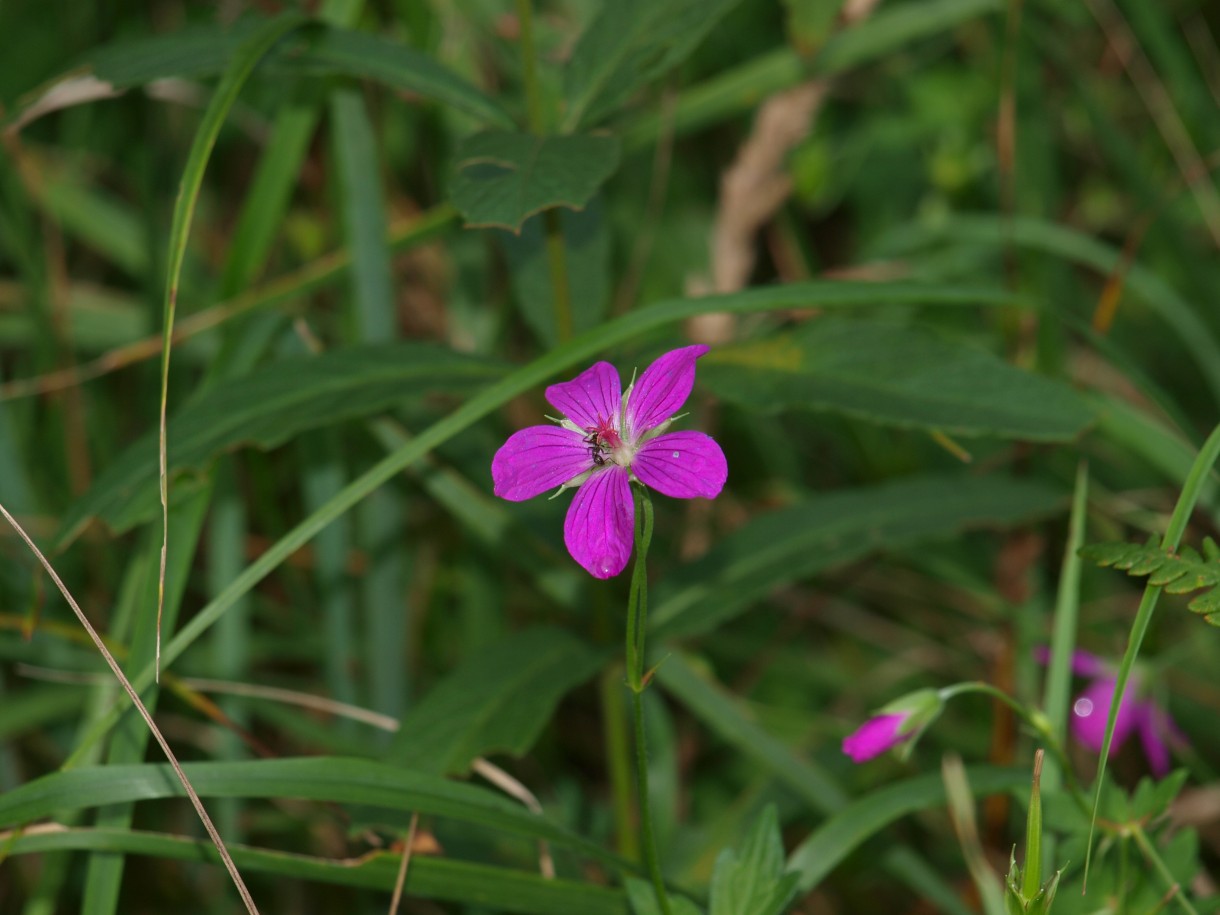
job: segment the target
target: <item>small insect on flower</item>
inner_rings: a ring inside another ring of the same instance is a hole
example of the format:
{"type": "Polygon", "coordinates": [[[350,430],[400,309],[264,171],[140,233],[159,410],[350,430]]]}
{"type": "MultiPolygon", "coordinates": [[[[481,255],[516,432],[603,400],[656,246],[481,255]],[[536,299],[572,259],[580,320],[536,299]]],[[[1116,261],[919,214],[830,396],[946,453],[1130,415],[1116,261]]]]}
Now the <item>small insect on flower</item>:
{"type": "Polygon", "coordinates": [[[565,520],[564,541],[573,558],[595,578],[612,578],[625,568],[632,550],[634,506],[629,483],[636,482],[675,498],[716,498],[727,479],[727,463],[719,445],[708,435],[693,431],[667,432],[693,388],[696,360],[709,349],[697,344],[671,351],[655,360],[624,393],[617,371],[607,362],[596,363],[573,380],[546,388],[546,399],[564,415],[554,426],[532,426],[514,433],[496,453],[491,466],[495,495],[517,502],[539,495],[554,487],[577,489],[565,520]]]}

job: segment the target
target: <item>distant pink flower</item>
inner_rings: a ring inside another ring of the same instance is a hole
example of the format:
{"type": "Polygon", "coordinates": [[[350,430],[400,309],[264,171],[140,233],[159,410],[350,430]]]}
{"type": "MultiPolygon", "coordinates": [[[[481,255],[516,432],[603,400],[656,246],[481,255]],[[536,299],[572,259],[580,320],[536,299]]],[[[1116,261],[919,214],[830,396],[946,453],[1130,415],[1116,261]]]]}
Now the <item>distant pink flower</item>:
{"type": "Polygon", "coordinates": [[[900,743],[914,736],[914,731],[903,734],[898,732],[909,716],[909,712],[876,715],[867,720],[854,732],[843,739],[842,750],[856,763],[862,763],[883,753],[900,743]]]}
{"type": "Polygon", "coordinates": [[[495,494],[511,501],[527,500],[552,488],[578,488],[567,513],[564,528],[565,543],[572,557],[594,577],[606,579],[623,571],[632,551],[634,511],[630,482],[634,480],[673,498],[717,497],[727,478],[727,463],[719,445],[707,435],[693,431],[665,432],[694,387],[695,363],[709,348],[698,344],[664,353],[623,393],[617,371],[607,362],[598,362],[571,381],[547,387],[546,399],[565,416],[554,426],[532,426],[514,433],[496,453],[491,465],[495,494]]]}
{"type": "Polygon", "coordinates": [[[944,706],[944,697],[940,691],[924,688],[906,694],[884,706],[842,741],[842,751],[856,763],[865,762],[899,745],[904,745],[899,755],[904,757],[910,753],[915,741],[940,714],[944,706]]]}
{"type": "MultiPolygon", "coordinates": [[[[1116,718],[1111,744],[1112,756],[1133,733],[1137,733],[1153,773],[1159,778],[1168,775],[1171,766],[1169,745],[1173,742],[1184,742],[1185,738],[1167,713],[1151,699],[1141,697],[1142,685],[1139,675],[1134,671],[1128,680],[1116,718]]],[[[1073,673],[1092,680],[1083,692],[1073,701],[1070,725],[1072,733],[1083,745],[1096,752],[1102,750],[1110,708],[1117,684],[1116,671],[1102,659],[1086,651],[1078,650],[1073,653],[1071,665],[1073,673]]],[[[1050,651],[1044,645],[1034,649],[1038,663],[1048,664],[1050,651]]]]}

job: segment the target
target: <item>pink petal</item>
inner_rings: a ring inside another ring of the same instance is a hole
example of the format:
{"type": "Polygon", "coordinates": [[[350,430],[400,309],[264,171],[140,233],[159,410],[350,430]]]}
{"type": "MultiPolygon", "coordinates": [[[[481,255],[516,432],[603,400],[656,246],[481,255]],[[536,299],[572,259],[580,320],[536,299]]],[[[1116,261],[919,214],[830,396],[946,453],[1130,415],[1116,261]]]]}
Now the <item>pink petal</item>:
{"type": "Polygon", "coordinates": [[[852,758],[853,762],[862,763],[877,756],[901,742],[908,739],[910,735],[898,735],[898,729],[909,715],[903,713],[892,713],[872,717],[842,741],[842,751],[852,758]]]}
{"type": "Polygon", "coordinates": [[[608,466],[605,470],[594,474],[577,489],[565,520],[564,531],[565,543],[572,557],[594,577],[604,579],[617,575],[624,569],[631,554],[633,542],[634,506],[627,472],[622,467],[608,466]]]}
{"type": "MultiPolygon", "coordinates": [[[[1071,662],[1071,670],[1077,676],[1094,678],[1103,677],[1110,673],[1113,669],[1099,657],[1085,650],[1078,649],[1073,652],[1071,662]]],[[[1044,665],[1049,664],[1051,651],[1050,647],[1045,645],[1039,645],[1034,648],[1034,656],[1037,663],[1044,665]]]]}
{"type": "Polygon", "coordinates": [[[720,492],[727,478],[727,462],[719,445],[707,435],[696,431],[681,431],[661,435],[647,442],[632,460],[632,468],[639,480],[651,488],[671,497],[680,498],[715,498],[720,492]]]}
{"type": "Polygon", "coordinates": [[[1171,765],[1168,741],[1177,729],[1168,715],[1150,700],[1140,704],[1137,726],[1139,737],[1152,771],[1159,779],[1170,773],[1171,765]]]}
{"type": "MultiPolygon", "coordinates": [[[[1071,730],[1078,740],[1092,750],[1100,751],[1103,745],[1108,716],[1116,685],[1116,678],[1095,681],[1074,701],[1071,722],[1071,730]]],[[[1129,736],[1138,723],[1138,716],[1132,696],[1132,685],[1130,680],[1117,716],[1111,744],[1111,752],[1116,751],[1129,736]]]]}
{"type": "Polygon", "coordinates": [[[594,466],[590,449],[579,434],[559,426],[532,426],[514,433],[497,451],[491,464],[495,495],[513,501],[521,501],[543,493],[565,483],[594,466]]]}
{"type": "Polygon", "coordinates": [[[546,391],[546,399],[566,417],[583,429],[597,428],[609,423],[613,428],[618,429],[621,406],[621,385],[618,373],[610,363],[598,362],[571,381],[550,386],[546,391]]]}
{"type": "Polygon", "coordinates": [[[695,361],[709,350],[706,345],[694,345],[671,351],[662,355],[647,368],[637,380],[629,398],[626,412],[628,436],[635,438],[674,415],[686,401],[692,389],[695,375],[695,361]]]}

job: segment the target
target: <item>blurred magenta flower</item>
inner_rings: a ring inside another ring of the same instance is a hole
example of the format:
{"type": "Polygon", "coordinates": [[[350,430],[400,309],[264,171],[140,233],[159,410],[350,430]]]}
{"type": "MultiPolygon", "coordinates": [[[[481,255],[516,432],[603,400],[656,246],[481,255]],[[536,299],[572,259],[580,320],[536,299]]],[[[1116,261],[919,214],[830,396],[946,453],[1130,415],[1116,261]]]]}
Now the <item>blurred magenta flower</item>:
{"type": "Polygon", "coordinates": [[[634,506],[629,483],[633,480],[675,498],[716,498],[727,479],[727,463],[719,445],[711,437],[696,431],[665,432],[693,388],[696,360],[709,349],[697,344],[665,353],[650,365],[626,392],[621,392],[620,376],[608,362],[598,362],[571,381],[547,387],[546,399],[565,416],[555,426],[532,426],[514,433],[496,453],[491,465],[495,494],[511,501],[524,501],[559,485],[560,490],[579,487],[569,508],[564,525],[564,541],[572,557],[593,576],[605,580],[623,571],[632,551],[634,506]]]}
{"type": "Polygon", "coordinates": [[[876,715],[865,722],[854,732],[843,739],[842,750],[856,763],[862,763],[879,755],[911,737],[912,733],[900,733],[900,729],[910,715],[909,712],[876,715]]]}
{"type": "Polygon", "coordinates": [[[842,741],[842,751],[856,763],[865,762],[901,744],[912,741],[903,749],[908,752],[914,741],[939,715],[945,702],[940,692],[929,689],[921,689],[905,695],[882,708],[842,741]]]}
{"type": "MultiPolygon", "coordinates": [[[[1116,719],[1111,745],[1112,756],[1133,733],[1137,733],[1152,771],[1158,777],[1164,777],[1171,769],[1169,744],[1186,740],[1167,713],[1151,699],[1142,697],[1142,681],[1137,671],[1133,671],[1128,680],[1116,719]]],[[[1072,654],[1071,669],[1078,676],[1089,678],[1091,682],[1073,702],[1070,723],[1072,734],[1085,746],[1098,753],[1102,749],[1109,712],[1117,683],[1116,671],[1102,659],[1086,651],[1077,650],[1072,654]]],[[[1045,645],[1035,648],[1036,659],[1043,664],[1049,663],[1050,650],[1045,645]]]]}

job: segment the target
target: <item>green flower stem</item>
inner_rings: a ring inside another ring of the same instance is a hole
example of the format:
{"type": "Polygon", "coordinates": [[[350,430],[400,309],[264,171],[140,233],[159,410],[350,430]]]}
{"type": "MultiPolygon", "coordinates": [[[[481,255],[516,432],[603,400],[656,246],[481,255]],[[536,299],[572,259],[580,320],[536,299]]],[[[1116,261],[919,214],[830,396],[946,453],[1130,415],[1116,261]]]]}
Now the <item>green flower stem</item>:
{"type": "Polygon", "coordinates": [[[943,688],[939,692],[940,699],[945,702],[959,695],[970,693],[980,693],[996,699],[1007,705],[1028,725],[1032,728],[1068,776],[1070,793],[1082,810],[1087,810],[1087,805],[1078,785],[1076,785],[1062,743],[1052,731],[1046,716],[1032,711],[1003,691],[992,685],[981,681],[968,681],[943,688]]]}
{"type": "Polygon", "coordinates": [[[516,5],[522,56],[522,76],[526,97],[527,116],[530,129],[534,134],[542,134],[545,128],[541,92],[537,77],[536,62],[536,54],[533,37],[532,12],[532,0],[517,0],[516,5]]]}
{"type": "Polygon", "coordinates": [[[623,670],[617,665],[611,665],[603,674],[600,685],[604,738],[606,747],[607,765],[612,791],[614,826],[617,850],[621,856],[633,861],[640,860],[639,841],[632,822],[630,739],[626,727],[626,710],[623,698],[623,670]]]}
{"type": "Polygon", "coordinates": [[[558,340],[562,343],[570,340],[573,335],[572,314],[565,245],[562,224],[562,214],[558,209],[550,208],[543,213],[545,236],[558,340]]]}
{"type": "MultiPolygon", "coordinates": [[[[1095,828],[1108,757],[1110,752],[1117,715],[1128,682],[1163,587],[1149,583],[1146,587],[1129,635],[1127,647],[1118,670],[1102,748],[1100,753],[1088,843],[1086,849],[1084,879],[1087,884],[1095,828]]],[[[1213,466],[1220,455],[1220,426],[1217,426],[1205,442],[1189,472],[1161,543],[1161,549],[1168,553],[1176,550],[1213,466]]]]}
{"type": "Polygon", "coordinates": [[[645,654],[645,636],[647,629],[647,581],[646,562],[653,531],[654,517],[653,508],[648,490],[639,486],[638,509],[636,513],[635,538],[635,558],[630,586],[626,633],[627,681],[631,691],[636,747],[639,825],[645,861],[649,871],[662,915],[672,915],[663,880],[652,824],[649,793],[648,769],[642,695],[647,685],[643,669],[645,654]]]}
{"type": "MultiPolygon", "coordinates": [[[[562,343],[569,341],[573,335],[568,274],[561,215],[558,210],[551,208],[543,213],[544,230],[558,340],[562,343]]],[[[532,12],[532,0],[517,0],[516,6],[519,25],[522,59],[522,76],[526,98],[527,117],[531,133],[541,136],[547,132],[541,89],[537,76],[536,53],[533,37],[532,12]]]]}
{"type": "Polygon", "coordinates": [[[1130,833],[1144,855],[1165,882],[1169,888],[1178,890],[1173,894],[1173,899],[1183,911],[1191,915],[1200,915],[1187,897],[1165,862],[1140,825],[1134,823],[1130,833]]]}

